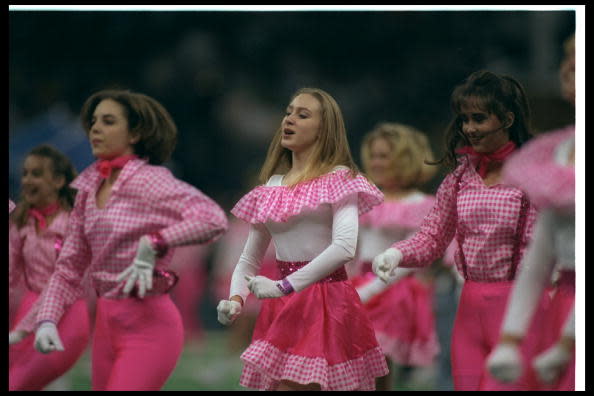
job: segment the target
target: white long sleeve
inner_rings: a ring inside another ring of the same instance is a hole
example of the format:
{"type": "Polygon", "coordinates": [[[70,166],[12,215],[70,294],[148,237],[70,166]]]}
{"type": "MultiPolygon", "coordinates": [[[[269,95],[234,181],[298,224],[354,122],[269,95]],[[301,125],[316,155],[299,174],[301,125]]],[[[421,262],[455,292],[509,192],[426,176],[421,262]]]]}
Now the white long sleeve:
{"type": "Polygon", "coordinates": [[[554,234],[555,214],[550,210],[543,210],[539,215],[535,225],[533,238],[524,256],[520,272],[512,291],[507,308],[502,328],[502,333],[520,336],[524,335],[536,309],[538,302],[545,287],[550,280],[556,259],[554,244],[554,234]]]}
{"type": "Polygon", "coordinates": [[[353,259],[356,251],[358,228],[358,218],[357,195],[351,195],[332,205],[333,220],[332,221],[332,239],[330,245],[316,257],[303,267],[286,277],[293,287],[295,291],[299,291],[323,278],[333,272],[353,259]]]}
{"type": "Polygon", "coordinates": [[[262,260],[265,254],[271,239],[270,233],[263,224],[252,224],[250,228],[247,240],[242,253],[239,259],[232,276],[229,296],[240,295],[245,303],[250,292],[247,286],[246,276],[253,276],[257,275],[261,266],[262,260]]]}

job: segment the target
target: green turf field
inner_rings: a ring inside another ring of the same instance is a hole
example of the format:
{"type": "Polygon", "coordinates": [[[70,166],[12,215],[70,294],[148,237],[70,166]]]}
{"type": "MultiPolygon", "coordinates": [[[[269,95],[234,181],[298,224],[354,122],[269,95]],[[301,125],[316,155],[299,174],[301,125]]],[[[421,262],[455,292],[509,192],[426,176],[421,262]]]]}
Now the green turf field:
{"type": "MultiPolygon", "coordinates": [[[[230,352],[227,346],[229,333],[223,330],[205,331],[202,341],[187,342],[175,370],[162,390],[182,391],[213,390],[243,391],[250,390],[239,386],[239,379],[242,367],[242,363],[239,358],[240,353],[230,352]]],[[[89,348],[74,367],[63,377],[49,386],[46,390],[91,390],[91,379],[90,350],[89,348]]],[[[409,383],[395,386],[394,390],[431,390],[432,386],[428,383],[417,383],[413,384],[409,383]]]]}

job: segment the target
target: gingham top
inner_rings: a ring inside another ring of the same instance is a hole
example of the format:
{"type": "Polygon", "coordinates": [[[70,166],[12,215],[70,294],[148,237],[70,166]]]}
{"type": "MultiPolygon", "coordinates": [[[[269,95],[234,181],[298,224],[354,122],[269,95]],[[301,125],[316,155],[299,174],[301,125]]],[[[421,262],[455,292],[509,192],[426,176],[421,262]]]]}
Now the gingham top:
{"type": "Polygon", "coordinates": [[[559,151],[565,147],[572,147],[566,143],[571,143],[575,136],[575,125],[570,125],[558,130],[548,132],[531,140],[516,153],[512,154],[504,166],[502,174],[502,179],[505,183],[513,185],[525,191],[534,205],[539,208],[551,207],[560,209],[565,208],[573,210],[575,206],[575,167],[564,164],[568,153],[565,153],[565,157],[558,155],[559,151]]]}
{"type": "Polygon", "coordinates": [[[37,234],[34,220],[31,216],[25,225],[19,229],[14,222],[10,222],[9,241],[9,290],[11,294],[22,280],[27,289],[40,294],[54,271],[54,265],[59,253],[59,248],[66,232],[67,224],[69,215],[67,211],[61,210],[56,215],[48,227],[37,234]]]}
{"type": "Polygon", "coordinates": [[[306,181],[290,187],[282,185],[275,186],[265,185],[257,187],[242,197],[230,212],[237,217],[252,224],[270,222],[285,222],[291,217],[297,215],[307,208],[313,209],[324,203],[330,204],[337,203],[354,192],[358,193],[358,207],[359,215],[366,213],[374,206],[383,201],[383,195],[377,187],[360,174],[355,177],[351,177],[350,170],[338,166],[335,170],[312,180],[306,181]]]}
{"type": "Polygon", "coordinates": [[[404,256],[399,266],[406,267],[424,267],[443,255],[447,247],[455,236],[461,245],[457,247],[454,260],[459,272],[467,275],[466,279],[481,282],[508,281],[513,274],[515,265],[519,271],[519,259],[522,255],[530,238],[536,214],[535,207],[528,202],[523,228],[520,219],[522,210],[523,192],[515,187],[501,183],[487,187],[466,155],[459,158],[460,165],[444,179],[436,194],[436,203],[425,218],[419,231],[409,239],[391,245],[400,250],[404,256]],[[516,260],[512,260],[516,247],[519,254],[516,260]]]}
{"type": "Polygon", "coordinates": [[[433,196],[421,193],[414,193],[402,199],[396,200],[387,200],[360,217],[359,222],[360,227],[357,251],[357,259],[360,261],[372,261],[374,257],[392,245],[395,241],[404,239],[412,235],[419,227],[425,215],[429,212],[435,201],[433,196]]]}
{"type": "MultiPolygon", "coordinates": [[[[37,317],[37,321],[49,320],[57,322],[65,310],[82,292],[79,283],[87,267],[92,283],[99,296],[116,299],[125,297],[122,292],[123,282],[116,282],[117,275],[133,263],[139,240],[142,236],[159,231],[169,247],[212,242],[222,235],[227,229],[227,219],[224,212],[214,201],[192,186],[175,178],[166,167],[148,165],[145,160],[133,159],[125,165],[112,188],[110,196],[103,209],[97,208],[96,195],[102,181],[95,163],[83,171],[71,185],[78,190],[75,205],[71,215],[65,242],[49,285],[41,296],[42,306],[37,317]]],[[[170,249],[166,255],[157,261],[156,268],[168,267],[174,250],[170,249]]]]}

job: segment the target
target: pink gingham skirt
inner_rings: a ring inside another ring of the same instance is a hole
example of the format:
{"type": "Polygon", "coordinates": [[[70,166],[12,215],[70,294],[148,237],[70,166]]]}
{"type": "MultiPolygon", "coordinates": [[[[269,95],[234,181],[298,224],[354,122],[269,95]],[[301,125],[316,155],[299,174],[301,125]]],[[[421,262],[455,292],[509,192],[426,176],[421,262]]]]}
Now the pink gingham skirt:
{"type": "MultiPolygon", "coordinates": [[[[433,309],[433,290],[431,286],[423,283],[413,275],[409,275],[373,297],[363,305],[373,325],[377,340],[384,354],[397,364],[415,366],[430,366],[435,360],[440,351],[440,347],[436,333],[435,316],[433,309]]],[[[354,286],[359,287],[373,280],[375,276],[371,271],[351,279],[354,286]]]]}
{"type": "Polygon", "coordinates": [[[251,344],[240,357],[245,363],[239,383],[245,387],[266,390],[275,390],[283,379],[303,384],[318,383],[322,390],[375,390],[375,378],[387,375],[388,370],[384,356],[376,340],[373,328],[351,282],[334,273],[328,279],[324,279],[301,291],[279,298],[262,300],[261,310],[256,323],[251,344]]]}

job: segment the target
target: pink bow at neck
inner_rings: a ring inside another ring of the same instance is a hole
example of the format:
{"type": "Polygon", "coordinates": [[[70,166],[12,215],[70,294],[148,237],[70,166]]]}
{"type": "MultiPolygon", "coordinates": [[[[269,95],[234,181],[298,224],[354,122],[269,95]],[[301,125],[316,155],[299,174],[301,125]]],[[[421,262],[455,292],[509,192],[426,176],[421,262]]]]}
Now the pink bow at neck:
{"type": "Polygon", "coordinates": [[[61,208],[58,202],[49,205],[43,208],[38,209],[36,208],[29,208],[29,215],[34,217],[37,221],[39,227],[42,231],[47,228],[46,216],[47,217],[57,212],[61,208]]]}
{"type": "Polygon", "coordinates": [[[478,158],[478,171],[479,175],[483,178],[486,176],[488,168],[489,163],[494,162],[502,162],[516,149],[516,145],[513,141],[509,141],[499,149],[492,153],[482,153],[476,152],[474,148],[470,146],[465,146],[455,151],[461,154],[467,154],[475,158],[478,158]]]}
{"type": "Polygon", "coordinates": [[[102,178],[108,178],[111,174],[114,169],[119,169],[123,168],[128,161],[132,159],[137,158],[137,156],[132,154],[133,155],[128,155],[117,157],[111,160],[107,159],[102,159],[97,163],[97,167],[100,174],[102,178]]]}

